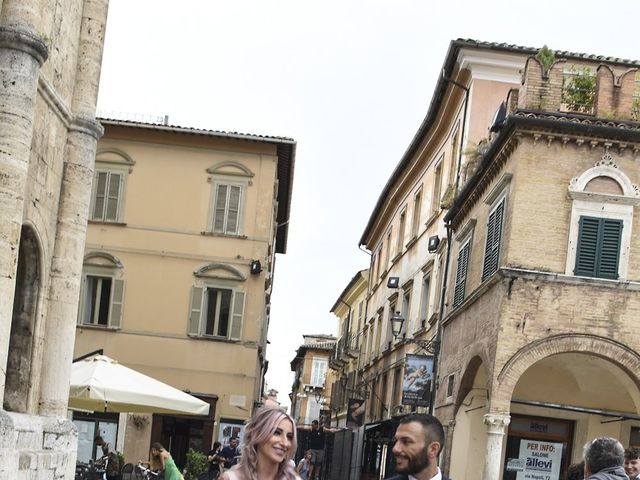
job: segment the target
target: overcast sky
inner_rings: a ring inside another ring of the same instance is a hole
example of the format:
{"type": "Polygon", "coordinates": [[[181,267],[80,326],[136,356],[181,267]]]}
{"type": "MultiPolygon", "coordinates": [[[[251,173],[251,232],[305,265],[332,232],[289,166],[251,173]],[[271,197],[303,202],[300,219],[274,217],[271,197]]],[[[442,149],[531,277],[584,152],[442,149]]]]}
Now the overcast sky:
{"type": "Polygon", "coordinates": [[[328,312],[355,272],[368,266],[369,256],[358,249],[359,240],[383,186],[409,144],[427,110],[450,41],[460,37],[532,47],[547,45],[552,49],[640,59],[637,22],[640,2],[630,0],[611,2],[564,0],[530,2],[459,0],[455,2],[428,0],[227,0],[110,0],[109,15],[98,108],[106,111],[169,116],[172,125],[294,138],[298,143],[287,254],[277,256],[269,338],[267,383],[280,392],[279,399],[286,405],[293,378],[289,365],[304,334],[336,334],[338,319],[328,312]]]}

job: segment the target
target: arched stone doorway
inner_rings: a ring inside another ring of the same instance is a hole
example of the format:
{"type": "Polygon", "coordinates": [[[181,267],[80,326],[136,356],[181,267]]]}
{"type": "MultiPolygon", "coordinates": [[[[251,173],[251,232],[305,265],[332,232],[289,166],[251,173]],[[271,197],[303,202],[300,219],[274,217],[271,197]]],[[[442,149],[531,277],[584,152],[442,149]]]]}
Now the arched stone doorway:
{"type": "Polygon", "coordinates": [[[640,370],[640,357],[628,347],[611,339],[585,334],[566,334],[539,340],[520,349],[503,365],[494,383],[489,411],[485,422],[494,417],[502,420],[504,436],[499,432],[489,429],[485,460],[485,477],[518,480],[526,475],[530,468],[539,468],[535,472],[550,480],[561,480],[569,464],[580,460],[582,447],[588,440],[600,436],[612,436],[628,446],[632,430],[640,427],[640,382],[637,375],[640,370]]]}
{"type": "Polygon", "coordinates": [[[483,417],[488,411],[489,401],[487,380],[488,376],[487,367],[485,362],[479,354],[469,360],[460,381],[460,386],[455,399],[454,427],[450,431],[451,441],[450,448],[451,452],[449,473],[451,478],[470,479],[480,479],[483,469],[483,464],[486,447],[486,428],[483,422],[483,417]]]}
{"type": "Polygon", "coordinates": [[[10,338],[6,375],[6,382],[3,409],[16,412],[26,413],[29,406],[34,340],[41,283],[41,274],[40,270],[41,254],[36,235],[32,228],[23,225],[19,249],[10,338]]]}

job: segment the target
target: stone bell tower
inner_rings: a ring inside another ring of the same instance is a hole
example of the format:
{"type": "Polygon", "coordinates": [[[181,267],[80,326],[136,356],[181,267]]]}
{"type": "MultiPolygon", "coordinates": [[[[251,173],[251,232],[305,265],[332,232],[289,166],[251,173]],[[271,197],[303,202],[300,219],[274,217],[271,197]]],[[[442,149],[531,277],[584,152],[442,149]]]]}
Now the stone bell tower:
{"type": "Polygon", "coordinates": [[[77,439],[75,429],[67,417],[68,392],[83,253],[96,144],[102,133],[102,128],[95,118],[95,113],[106,22],[108,0],[0,0],[0,479],[53,478],[73,479],[77,439]]]}

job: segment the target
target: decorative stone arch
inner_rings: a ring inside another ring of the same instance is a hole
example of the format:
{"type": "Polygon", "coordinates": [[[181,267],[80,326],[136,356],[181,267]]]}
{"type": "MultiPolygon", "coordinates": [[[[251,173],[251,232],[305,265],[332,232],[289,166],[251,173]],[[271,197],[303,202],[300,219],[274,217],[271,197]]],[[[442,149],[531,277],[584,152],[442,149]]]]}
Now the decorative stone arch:
{"type": "Polygon", "coordinates": [[[116,268],[120,269],[124,268],[124,266],[120,259],[111,254],[107,252],[97,251],[87,253],[84,257],[83,265],[87,266],[91,266],[112,268],[116,268]]]}
{"type": "Polygon", "coordinates": [[[43,265],[42,246],[36,230],[29,224],[24,224],[22,228],[19,247],[15,289],[6,370],[6,379],[3,406],[5,410],[26,413],[32,408],[32,400],[36,394],[31,387],[34,383],[32,378],[36,332],[38,328],[38,313],[40,308],[43,272],[43,265]]]}
{"type": "Polygon", "coordinates": [[[253,178],[255,175],[249,168],[242,164],[238,162],[230,161],[226,161],[215,164],[211,167],[207,168],[207,173],[214,175],[219,175],[239,177],[253,178]]]}
{"type": "Polygon", "coordinates": [[[535,341],[521,348],[505,363],[497,377],[492,392],[490,412],[508,414],[510,410],[510,402],[516,385],[526,370],[539,361],[551,356],[564,353],[581,353],[597,356],[614,364],[624,371],[640,390],[640,380],[637,375],[640,370],[640,357],[634,350],[619,342],[608,338],[586,334],[562,334],[535,341]]]}
{"type": "Polygon", "coordinates": [[[99,148],[96,153],[96,162],[102,164],[125,165],[129,166],[129,173],[131,173],[132,169],[136,162],[134,161],[132,157],[122,150],[114,147],[107,147],[105,148],[99,148]]]}
{"type": "Polygon", "coordinates": [[[454,403],[454,418],[466,397],[473,388],[474,381],[481,367],[486,368],[487,378],[486,388],[487,390],[487,396],[489,396],[491,375],[488,369],[489,363],[484,352],[477,348],[469,353],[467,362],[465,362],[465,367],[459,381],[454,403]]]}
{"type": "Polygon", "coordinates": [[[572,199],[577,200],[586,200],[608,202],[629,205],[636,205],[640,204],[640,191],[637,185],[633,184],[629,178],[618,166],[613,160],[608,151],[594,166],[571,180],[568,190],[572,199]],[[589,191],[588,186],[592,181],[597,179],[601,177],[610,179],[617,183],[621,192],[619,195],[610,193],[594,191],[589,191]]]}
{"type": "Polygon", "coordinates": [[[239,270],[231,265],[219,263],[211,263],[203,266],[194,272],[194,276],[205,279],[215,279],[239,281],[246,281],[247,277],[239,270]]]}

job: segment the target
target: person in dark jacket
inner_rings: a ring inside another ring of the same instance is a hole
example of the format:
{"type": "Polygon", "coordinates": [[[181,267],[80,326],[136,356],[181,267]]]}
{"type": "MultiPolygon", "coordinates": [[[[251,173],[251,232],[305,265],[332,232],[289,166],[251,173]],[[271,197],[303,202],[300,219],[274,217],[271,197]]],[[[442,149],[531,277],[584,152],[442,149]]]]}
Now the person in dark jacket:
{"type": "Polygon", "coordinates": [[[411,414],[401,419],[394,435],[395,444],[392,451],[396,461],[395,471],[399,474],[386,480],[406,480],[411,476],[418,480],[450,480],[442,474],[438,466],[438,457],[445,442],[443,426],[436,417],[426,414],[411,414]]]}
{"type": "Polygon", "coordinates": [[[598,437],[585,445],[584,451],[585,475],[585,480],[627,480],[628,478],[624,469],[624,448],[618,440],[608,437],[598,437]]]}

